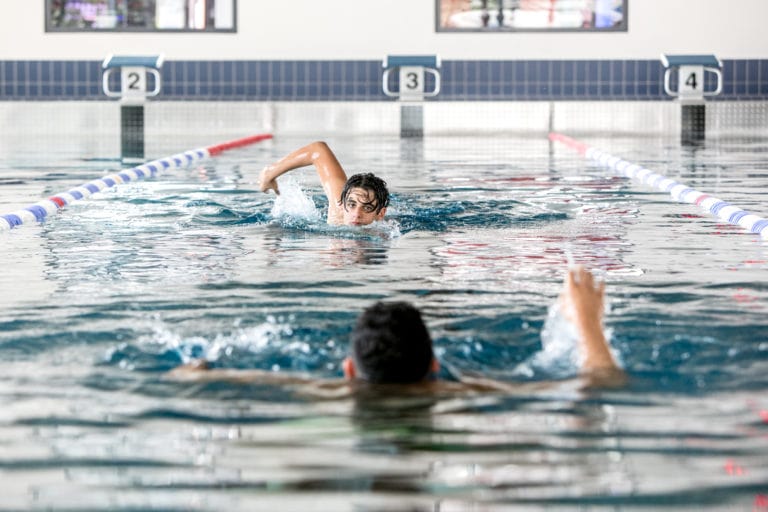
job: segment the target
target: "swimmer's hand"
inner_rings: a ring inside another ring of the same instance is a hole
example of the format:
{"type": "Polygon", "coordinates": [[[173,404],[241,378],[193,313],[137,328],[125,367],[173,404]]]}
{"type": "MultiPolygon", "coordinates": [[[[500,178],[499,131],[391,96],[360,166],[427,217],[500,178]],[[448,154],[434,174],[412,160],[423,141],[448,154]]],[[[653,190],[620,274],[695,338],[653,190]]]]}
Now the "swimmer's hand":
{"type": "Polygon", "coordinates": [[[261,172],[259,180],[259,188],[261,192],[269,193],[268,192],[270,189],[275,191],[276,196],[280,194],[277,182],[275,177],[273,177],[272,170],[273,170],[272,166],[266,166],[261,172]]]}
{"type": "Polygon", "coordinates": [[[605,286],[604,282],[596,283],[592,273],[580,266],[576,266],[569,269],[561,298],[564,314],[576,327],[583,355],[582,373],[613,373],[620,370],[610,351],[603,329],[604,292],[605,286]]]}
{"type": "Polygon", "coordinates": [[[592,274],[582,266],[575,265],[570,268],[566,277],[561,300],[563,301],[565,316],[581,330],[592,329],[602,325],[602,319],[604,308],[604,300],[605,282],[596,283],[592,274]]]}

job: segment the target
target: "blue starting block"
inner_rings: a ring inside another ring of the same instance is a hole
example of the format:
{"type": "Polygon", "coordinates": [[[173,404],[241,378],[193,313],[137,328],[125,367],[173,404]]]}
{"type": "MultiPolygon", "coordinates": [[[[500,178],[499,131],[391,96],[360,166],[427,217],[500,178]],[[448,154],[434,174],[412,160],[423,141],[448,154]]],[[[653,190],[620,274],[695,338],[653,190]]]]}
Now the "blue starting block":
{"type": "Polygon", "coordinates": [[[157,96],[161,89],[161,76],[159,71],[163,63],[163,55],[147,56],[130,56],[108,55],[102,63],[103,74],[102,81],[103,91],[108,97],[121,98],[122,102],[132,104],[143,103],[147,97],[157,96]],[[119,70],[121,77],[121,86],[119,91],[110,90],[109,84],[111,75],[119,70]],[[147,90],[147,73],[154,77],[154,86],[152,90],[147,90]]]}
{"type": "Polygon", "coordinates": [[[722,63],[715,55],[705,54],[681,55],[673,55],[663,54],[661,58],[662,63],[666,69],[664,77],[664,90],[668,95],[676,97],[681,100],[688,100],[701,101],[706,96],[714,96],[722,93],[722,63]],[[714,90],[705,91],[705,73],[713,73],[716,78],[716,86],[714,90]],[[671,88],[671,78],[676,72],[678,81],[676,91],[671,88]]]}
{"type": "Polygon", "coordinates": [[[438,95],[440,91],[440,60],[438,56],[432,55],[392,55],[383,60],[384,71],[382,81],[382,88],[385,95],[398,98],[405,101],[419,101],[427,97],[433,97],[438,95]],[[396,70],[399,72],[398,91],[389,90],[389,75],[396,70]],[[434,76],[434,88],[430,91],[425,91],[425,73],[434,76]]]}
{"type": "Polygon", "coordinates": [[[664,77],[664,89],[667,94],[677,98],[681,106],[681,142],[686,145],[699,144],[705,139],[706,131],[706,108],[704,100],[706,96],[714,96],[721,93],[723,80],[721,69],[723,64],[716,56],[708,54],[678,55],[663,54],[661,60],[666,69],[664,77]],[[705,90],[705,73],[715,74],[716,84],[713,90],[705,90]],[[677,89],[673,90],[671,86],[671,77],[677,74],[677,89]]]}
{"type": "Polygon", "coordinates": [[[400,137],[423,137],[423,108],[420,102],[429,97],[433,97],[439,95],[441,83],[439,70],[441,61],[437,55],[389,55],[383,62],[382,91],[387,96],[397,98],[402,102],[400,108],[400,137]],[[396,71],[398,72],[398,89],[394,91],[389,89],[390,74],[396,71]],[[433,83],[432,90],[425,90],[425,74],[433,76],[433,83]]]}
{"type": "Polygon", "coordinates": [[[108,55],[102,63],[103,74],[102,79],[103,92],[110,98],[120,98],[121,126],[121,159],[125,162],[141,162],[144,158],[144,103],[148,97],[158,96],[161,89],[161,76],[159,71],[163,63],[163,55],[147,56],[126,56],[108,55]],[[110,89],[110,76],[119,71],[120,75],[120,90],[114,91],[110,89]],[[147,74],[153,76],[154,88],[147,91],[147,74]]]}

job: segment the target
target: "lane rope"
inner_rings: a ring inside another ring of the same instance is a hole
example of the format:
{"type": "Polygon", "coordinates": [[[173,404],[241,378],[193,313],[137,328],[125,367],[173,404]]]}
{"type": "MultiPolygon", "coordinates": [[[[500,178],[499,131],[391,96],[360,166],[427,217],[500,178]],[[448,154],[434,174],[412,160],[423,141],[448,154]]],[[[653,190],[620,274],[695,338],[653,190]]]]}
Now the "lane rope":
{"type": "Polygon", "coordinates": [[[697,205],[725,222],[740,226],[747,230],[761,235],[763,239],[768,239],[768,220],[753,214],[718,198],[692,188],[682,183],[661,175],[638,164],[632,163],[560,133],[553,132],[549,134],[550,141],[562,143],[578,152],[583,156],[596,162],[602,166],[616,171],[630,178],[669,194],[677,201],[697,205]]]}
{"type": "Polygon", "coordinates": [[[202,148],[194,149],[179,153],[160,159],[148,162],[133,168],[123,170],[88,182],[80,186],[49,197],[16,211],[0,216],[0,231],[13,229],[24,224],[43,222],[48,216],[53,214],[67,205],[86,198],[101,191],[106,190],[121,184],[156,176],[160,172],[168,169],[184,167],[208,157],[216,156],[228,150],[242,147],[272,138],[272,134],[259,134],[202,148]]]}

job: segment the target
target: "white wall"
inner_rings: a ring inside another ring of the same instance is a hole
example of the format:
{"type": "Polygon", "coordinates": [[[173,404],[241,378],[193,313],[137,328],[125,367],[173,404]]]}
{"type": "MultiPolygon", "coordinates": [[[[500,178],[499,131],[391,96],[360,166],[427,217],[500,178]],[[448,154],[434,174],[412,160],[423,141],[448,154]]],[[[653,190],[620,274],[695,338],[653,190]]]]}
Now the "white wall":
{"type": "Polygon", "coordinates": [[[167,60],[222,59],[379,59],[388,54],[438,54],[444,59],[655,59],[662,53],[714,53],[722,59],[768,58],[768,0],[629,0],[629,31],[625,33],[538,34],[510,33],[503,34],[435,33],[435,0],[287,0],[281,1],[239,0],[237,16],[238,32],[234,34],[102,34],[44,33],[44,0],[0,0],[3,5],[14,4],[0,20],[0,60],[66,59],[99,60],[109,53],[138,54],[164,53],[167,60]]]}

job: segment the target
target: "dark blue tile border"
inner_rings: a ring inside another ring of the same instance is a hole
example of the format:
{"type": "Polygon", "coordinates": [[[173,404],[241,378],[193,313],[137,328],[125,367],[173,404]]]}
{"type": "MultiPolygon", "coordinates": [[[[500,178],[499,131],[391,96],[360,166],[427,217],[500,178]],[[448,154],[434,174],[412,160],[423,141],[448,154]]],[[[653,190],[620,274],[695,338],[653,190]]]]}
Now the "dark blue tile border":
{"type": "MultiPolygon", "coordinates": [[[[437,100],[444,101],[621,100],[669,100],[663,89],[664,68],[658,60],[454,60],[443,62],[441,70],[442,90],[437,100]]],[[[161,71],[163,83],[159,99],[169,101],[382,101],[390,99],[381,92],[382,69],[381,61],[339,60],[311,61],[167,61],[161,71]]],[[[102,72],[100,61],[36,61],[0,61],[0,101],[73,100],[98,101],[107,99],[101,90],[102,72]]],[[[768,100],[768,59],[724,60],[723,72],[724,78],[723,93],[713,100],[768,100]]],[[[714,80],[707,74],[705,82],[709,90],[714,89],[714,80]]],[[[118,89],[118,79],[114,77],[110,83],[113,90],[118,89]]],[[[427,75],[427,89],[431,89],[432,79],[427,75]]],[[[393,79],[389,89],[396,89],[393,79]]]]}

